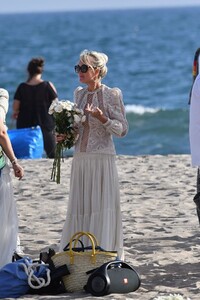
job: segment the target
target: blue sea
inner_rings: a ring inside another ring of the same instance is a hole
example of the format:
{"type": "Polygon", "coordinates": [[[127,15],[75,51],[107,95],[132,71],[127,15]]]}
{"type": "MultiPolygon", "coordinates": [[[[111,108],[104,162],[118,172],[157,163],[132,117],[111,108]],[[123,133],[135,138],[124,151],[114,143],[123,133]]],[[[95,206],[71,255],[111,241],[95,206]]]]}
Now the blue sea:
{"type": "Polygon", "coordinates": [[[188,101],[192,80],[192,68],[194,53],[200,46],[200,7],[177,8],[118,10],[42,13],[16,14],[0,14],[0,86],[7,89],[10,94],[10,107],[7,122],[9,129],[15,128],[15,124],[11,117],[13,95],[18,84],[27,78],[26,67],[29,60],[36,56],[43,56],[46,61],[43,79],[52,81],[56,87],[60,99],[73,100],[73,90],[79,85],[78,78],[74,71],[74,65],[78,62],[80,52],[84,49],[96,50],[104,52],[109,56],[108,69],[108,74],[102,82],[112,87],[118,87],[122,90],[129,124],[129,132],[125,138],[121,139],[115,138],[117,154],[131,155],[178,154],[190,154],[188,131],[188,101]]]}

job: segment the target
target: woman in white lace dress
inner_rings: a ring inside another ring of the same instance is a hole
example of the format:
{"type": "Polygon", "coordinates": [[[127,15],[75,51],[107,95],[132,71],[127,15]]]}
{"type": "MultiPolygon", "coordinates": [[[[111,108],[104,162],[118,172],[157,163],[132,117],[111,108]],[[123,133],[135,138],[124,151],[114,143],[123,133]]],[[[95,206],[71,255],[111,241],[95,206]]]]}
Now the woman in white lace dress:
{"type": "MultiPolygon", "coordinates": [[[[80,55],[80,60],[75,69],[81,83],[86,84],[86,88],[78,87],[73,94],[78,107],[84,110],[86,117],[86,122],[78,128],[79,137],[75,147],[75,151],[72,163],[69,200],[66,219],[63,229],[60,247],[61,251],[69,241],[72,235],[78,231],[85,231],[93,233],[97,238],[101,247],[107,250],[113,250],[118,251],[119,258],[123,259],[123,236],[118,177],[115,160],[116,156],[112,135],[119,137],[124,137],[128,130],[128,124],[125,113],[121,90],[117,88],[111,88],[101,83],[102,78],[107,74],[107,68],[106,64],[108,60],[107,54],[85,50],[80,55]]],[[[58,136],[57,141],[62,140],[62,136],[58,136]]]]}
{"type": "Polygon", "coordinates": [[[16,208],[16,204],[14,200],[12,182],[10,171],[10,164],[13,167],[14,175],[20,179],[23,177],[23,169],[18,163],[15,157],[9,137],[7,133],[7,129],[5,125],[5,117],[8,110],[8,103],[9,97],[8,92],[4,89],[0,89],[0,159],[2,163],[4,156],[5,160],[5,166],[2,164],[0,172],[0,268],[6,264],[12,261],[12,256],[17,247],[18,231],[18,220],[16,208]],[[11,163],[9,163],[9,159],[11,163]]]}

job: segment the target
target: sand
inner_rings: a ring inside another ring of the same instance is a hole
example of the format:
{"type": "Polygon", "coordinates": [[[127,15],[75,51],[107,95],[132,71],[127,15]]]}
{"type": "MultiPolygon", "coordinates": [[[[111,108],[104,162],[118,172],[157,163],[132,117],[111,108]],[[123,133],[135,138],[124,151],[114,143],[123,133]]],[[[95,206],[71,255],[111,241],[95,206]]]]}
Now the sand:
{"type": "MultiPolygon", "coordinates": [[[[117,163],[121,194],[121,206],[123,217],[125,256],[125,261],[129,263],[137,270],[141,277],[141,286],[137,291],[127,294],[111,294],[97,299],[127,299],[150,300],[159,295],[167,295],[171,293],[181,294],[188,297],[192,300],[199,300],[200,275],[199,258],[200,254],[199,235],[200,229],[193,200],[196,190],[196,169],[191,167],[190,155],[172,155],[164,156],[157,155],[153,156],[117,156],[117,163]]],[[[17,203],[19,218],[19,227],[21,244],[25,253],[33,258],[38,258],[41,251],[46,251],[50,247],[56,248],[59,241],[66,213],[69,188],[71,156],[62,163],[62,173],[61,184],[58,185],[50,180],[52,161],[47,159],[35,160],[22,160],[21,164],[25,167],[25,177],[20,181],[13,179],[15,196],[17,203]]],[[[27,295],[19,299],[95,299],[90,294],[82,293],[68,293],[56,296],[27,295]]]]}

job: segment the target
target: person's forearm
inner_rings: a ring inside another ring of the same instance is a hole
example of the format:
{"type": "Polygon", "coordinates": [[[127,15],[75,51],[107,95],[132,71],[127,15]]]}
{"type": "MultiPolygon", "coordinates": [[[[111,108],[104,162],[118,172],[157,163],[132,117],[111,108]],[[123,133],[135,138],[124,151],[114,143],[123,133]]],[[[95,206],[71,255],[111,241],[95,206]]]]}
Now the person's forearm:
{"type": "Polygon", "coordinates": [[[7,133],[5,132],[1,132],[0,135],[0,144],[2,147],[4,152],[11,162],[15,161],[16,159],[12,146],[12,145],[9,138],[7,133]]]}
{"type": "Polygon", "coordinates": [[[12,117],[13,119],[17,119],[19,113],[20,107],[20,101],[15,99],[13,103],[13,108],[12,117]]]}
{"type": "Polygon", "coordinates": [[[105,124],[108,120],[108,118],[102,114],[102,115],[99,116],[98,119],[101,123],[105,124]]]}

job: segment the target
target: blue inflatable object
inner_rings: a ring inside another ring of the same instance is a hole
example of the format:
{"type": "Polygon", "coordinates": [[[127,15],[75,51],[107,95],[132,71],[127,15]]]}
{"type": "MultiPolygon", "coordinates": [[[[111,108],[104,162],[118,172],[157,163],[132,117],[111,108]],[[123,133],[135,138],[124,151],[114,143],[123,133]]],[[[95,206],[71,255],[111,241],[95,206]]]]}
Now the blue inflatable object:
{"type": "Polygon", "coordinates": [[[40,126],[36,126],[36,127],[17,129],[8,130],[8,134],[10,138],[13,149],[16,157],[20,159],[35,159],[42,158],[43,153],[44,149],[43,138],[42,132],[40,126]]]}

